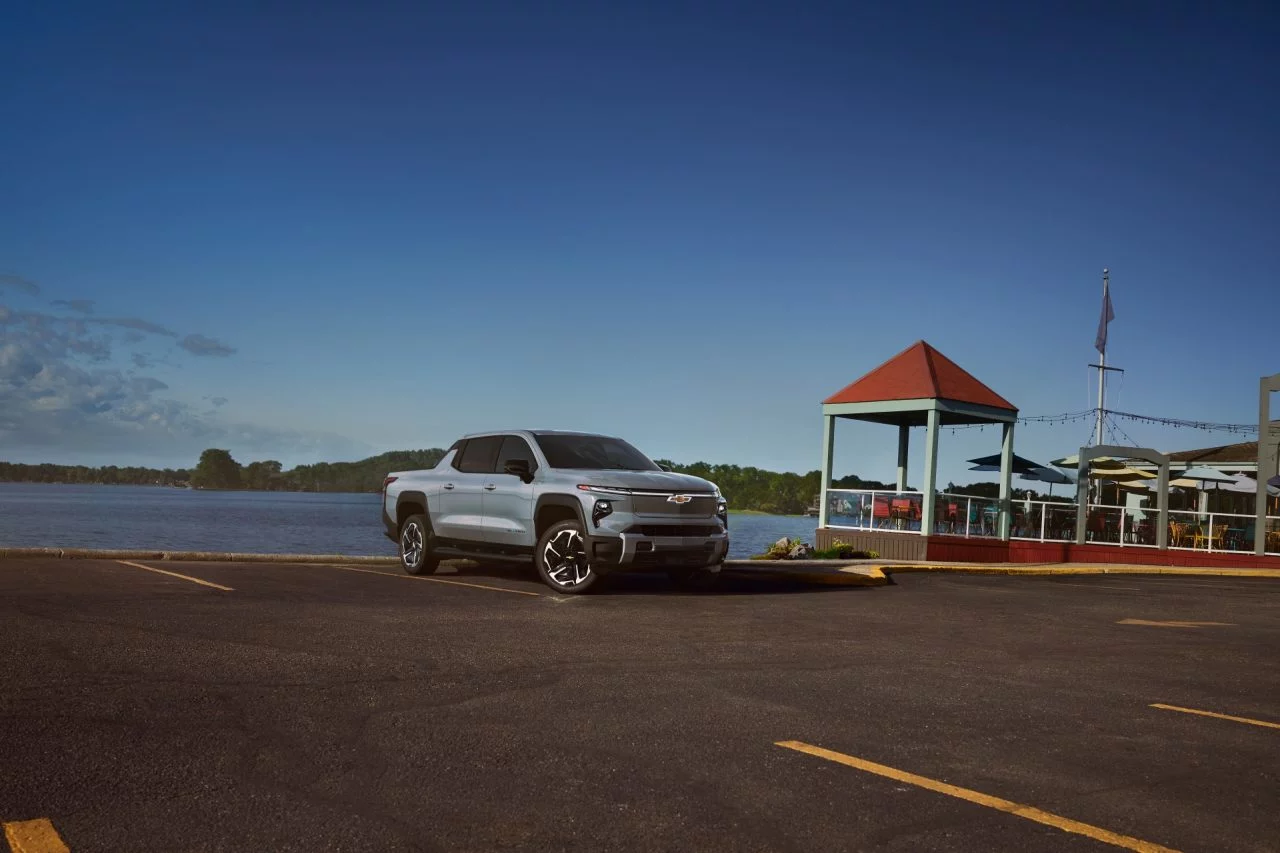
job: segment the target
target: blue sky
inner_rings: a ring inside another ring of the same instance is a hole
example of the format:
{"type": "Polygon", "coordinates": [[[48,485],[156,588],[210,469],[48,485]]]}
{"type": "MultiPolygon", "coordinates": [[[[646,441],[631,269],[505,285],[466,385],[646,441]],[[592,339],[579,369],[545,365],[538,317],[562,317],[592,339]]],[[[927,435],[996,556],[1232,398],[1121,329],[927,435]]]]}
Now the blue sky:
{"type": "MultiPolygon", "coordinates": [[[[1103,266],[1111,268],[1115,312],[1108,359],[1127,371],[1108,402],[1118,410],[1227,422],[1256,421],[1257,377],[1280,371],[1275,342],[1280,208],[1277,13],[1271,4],[891,4],[535,4],[447,4],[12,4],[0,15],[0,306],[0,459],[189,466],[204,446],[228,447],[238,459],[352,459],[389,449],[446,445],[462,431],[528,425],[621,433],[654,456],[810,471],[819,463],[821,399],[922,337],[1032,415],[1087,409],[1103,266]]],[[[896,443],[891,428],[847,426],[840,429],[840,471],[890,478],[896,443]]],[[[1088,423],[1020,429],[1017,452],[1042,460],[1072,452],[1089,437],[1088,423]]],[[[965,458],[999,449],[992,430],[943,436],[941,477],[966,482],[965,458]]],[[[1171,450],[1232,441],[1232,437],[1123,424],[1132,440],[1171,450]]]]}

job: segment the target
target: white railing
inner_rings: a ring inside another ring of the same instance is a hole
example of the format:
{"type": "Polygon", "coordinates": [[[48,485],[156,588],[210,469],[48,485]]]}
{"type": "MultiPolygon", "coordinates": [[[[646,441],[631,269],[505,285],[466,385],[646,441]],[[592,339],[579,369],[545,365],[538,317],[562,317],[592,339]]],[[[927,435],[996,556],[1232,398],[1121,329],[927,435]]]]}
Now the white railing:
{"type": "MultiPolygon", "coordinates": [[[[1224,551],[1231,552],[1254,552],[1256,517],[1250,514],[1186,511],[1180,510],[1169,512],[1169,547],[1184,550],[1224,551]]],[[[1269,554],[1280,554],[1280,516],[1267,516],[1265,551],[1269,554]]]]}
{"type": "Polygon", "coordinates": [[[934,517],[936,533],[974,538],[1000,538],[1000,502],[996,499],[943,492],[936,496],[934,517]]]}
{"type": "Polygon", "coordinates": [[[1085,525],[1085,542],[1090,543],[1118,545],[1122,547],[1158,547],[1158,513],[1155,509],[1099,504],[1088,504],[1085,525]]]}
{"type": "MultiPolygon", "coordinates": [[[[832,489],[827,492],[828,526],[833,528],[921,533],[924,499],[923,492],[849,489],[832,489]]],[[[938,493],[934,505],[934,533],[976,537],[998,538],[1000,513],[998,500],[975,496],[938,493]]]]}
{"type": "Polygon", "coordinates": [[[1070,542],[1075,540],[1077,507],[1074,503],[1050,501],[1037,501],[1015,500],[1012,505],[1013,511],[1011,538],[1022,540],[1048,542],[1070,542]]]}
{"type": "MultiPolygon", "coordinates": [[[[916,491],[828,489],[827,523],[830,528],[921,533],[924,494],[916,491]]],[[[1255,519],[1253,515],[1170,510],[1167,547],[1185,550],[1253,552],[1255,519]]],[[[1156,548],[1159,514],[1155,509],[1089,503],[1086,513],[1085,542],[1143,548],[1156,548]]],[[[1000,502],[992,498],[939,492],[934,505],[934,533],[975,538],[999,538],[1000,502]]],[[[1010,535],[1012,539],[1046,542],[1075,542],[1078,509],[1075,503],[1013,499],[1011,503],[1010,535]]],[[[1267,516],[1266,554],[1280,555],[1280,516],[1267,516]]]]}

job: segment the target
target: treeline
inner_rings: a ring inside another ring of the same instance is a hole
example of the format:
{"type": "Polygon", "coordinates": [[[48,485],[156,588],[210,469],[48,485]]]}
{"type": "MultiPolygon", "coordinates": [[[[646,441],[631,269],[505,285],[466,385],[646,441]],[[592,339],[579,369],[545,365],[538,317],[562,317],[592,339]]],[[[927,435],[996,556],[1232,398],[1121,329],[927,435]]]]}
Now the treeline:
{"type": "Polygon", "coordinates": [[[355,462],[321,463],[301,465],[287,471],[283,470],[280,462],[274,460],[256,461],[241,466],[226,449],[205,449],[191,477],[191,485],[197,488],[278,491],[347,492],[376,492],[380,490],[385,475],[390,472],[434,467],[445,454],[446,450],[435,448],[425,450],[393,451],[355,462]]]}
{"type": "MultiPolygon", "coordinates": [[[[665,460],[655,460],[677,472],[700,477],[714,482],[725,496],[731,509],[757,511],[776,514],[801,514],[812,505],[820,493],[821,473],[816,470],[803,474],[788,472],[776,472],[750,467],[700,462],[684,465],[665,460]]],[[[860,478],[854,474],[833,481],[833,487],[855,489],[894,489],[893,485],[860,478]]]]}
{"type": "Polygon", "coordinates": [[[119,467],[115,466],[95,467],[59,465],[47,463],[31,464],[0,462],[0,482],[58,483],[67,484],[153,485],[174,486],[186,485],[191,475],[187,469],[157,469],[141,467],[119,467]]]}
{"type": "MultiPolygon", "coordinates": [[[[0,462],[0,482],[192,486],[198,488],[300,492],[378,492],[388,472],[433,468],[446,453],[444,449],[435,448],[423,450],[393,451],[355,462],[319,463],[299,466],[286,471],[277,460],[264,460],[241,464],[225,449],[206,449],[194,470],[107,466],[99,468],[45,464],[34,465],[0,462]]],[[[717,484],[733,509],[780,514],[800,514],[813,505],[820,491],[820,473],[816,470],[807,473],[779,472],[734,465],[705,463],[677,464],[667,460],[657,460],[677,472],[702,477],[717,484]]],[[[833,488],[893,490],[895,485],[851,475],[833,481],[833,488]]],[[[963,486],[948,485],[949,491],[973,495],[998,496],[997,483],[976,483],[963,486]]],[[[1014,498],[1039,497],[1034,491],[1014,490],[1014,498]]]]}

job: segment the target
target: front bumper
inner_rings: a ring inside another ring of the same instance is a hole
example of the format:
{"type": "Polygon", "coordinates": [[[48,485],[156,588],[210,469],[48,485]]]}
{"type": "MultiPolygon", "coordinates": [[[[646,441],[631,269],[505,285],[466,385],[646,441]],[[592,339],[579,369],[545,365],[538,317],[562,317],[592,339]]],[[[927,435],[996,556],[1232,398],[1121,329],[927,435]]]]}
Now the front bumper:
{"type": "Polygon", "coordinates": [[[650,536],[634,533],[622,533],[609,536],[587,536],[584,541],[592,568],[604,573],[614,570],[689,568],[710,568],[716,571],[727,554],[729,542],[727,533],[698,536],[650,536]]]}

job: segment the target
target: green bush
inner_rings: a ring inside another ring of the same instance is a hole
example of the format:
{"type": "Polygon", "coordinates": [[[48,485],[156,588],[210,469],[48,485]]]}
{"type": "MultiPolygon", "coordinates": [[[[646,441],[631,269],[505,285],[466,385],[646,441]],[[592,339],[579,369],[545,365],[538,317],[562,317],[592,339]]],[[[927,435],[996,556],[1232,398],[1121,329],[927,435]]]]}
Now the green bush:
{"type": "MultiPolygon", "coordinates": [[[[875,559],[880,556],[877,551],[856,549],[853,545],[837,540],[832,547],[820,550],[812,549],[804,559],[850,560],[855,559],[875,559]]],[[[800,544],[797,540],[782,540],[769,547],[764,553],[752,556],[752,560],[784,560],[791,559],[790,552],[795,545],[800,544]]]]}
{"type": "Polygon", "coordinates": [[[832,547],[820,550],[814,550],[813,559],[838,559],[842,560],[855,559],[877,559],[879,555],[877,551],[857,549],[853,545],[837,541],[832,547]]]}

